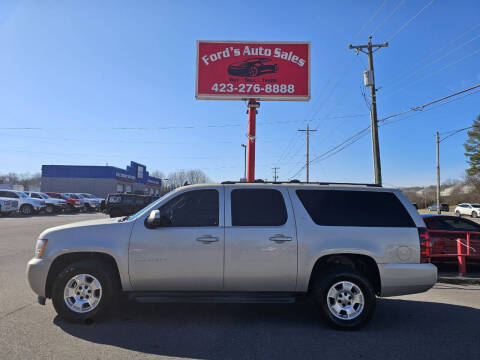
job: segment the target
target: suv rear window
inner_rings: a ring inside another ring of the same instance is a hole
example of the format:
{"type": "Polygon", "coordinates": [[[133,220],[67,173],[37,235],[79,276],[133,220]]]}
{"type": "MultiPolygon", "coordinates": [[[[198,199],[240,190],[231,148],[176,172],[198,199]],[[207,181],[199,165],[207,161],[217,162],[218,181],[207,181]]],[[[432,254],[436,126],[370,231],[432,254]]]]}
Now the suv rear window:
{"type": "Polygon", "coordinates": [[[410,216],[398,198],[393,193],[387,192],[336,190],[298,190],[295,192],[312,219],[317,225],[330,226],[385,227],[416,227],[410,216]]]}
{"type": "Polygon", "coordinates": [[[280,226],[286,223],[287,219],[287,213],[285,203],[282,195],[278,190],[270,189],[236,189],[231,191],[231,206],[232,226],[280,226]]]}

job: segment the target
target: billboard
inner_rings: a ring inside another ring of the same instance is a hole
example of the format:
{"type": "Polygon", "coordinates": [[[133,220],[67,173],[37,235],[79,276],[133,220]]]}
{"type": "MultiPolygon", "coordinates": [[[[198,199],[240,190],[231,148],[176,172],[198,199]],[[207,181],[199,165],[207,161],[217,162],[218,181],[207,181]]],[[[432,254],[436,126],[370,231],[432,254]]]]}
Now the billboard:
{"type": "Polygon", "coordinates": [[[308,101],[310,97],[310,42],[264,42],[210,41],[197,41],[197,57],[196,98],[204,100],[245,100],[249,99],[264,100],[293,100],[308,101]]]}

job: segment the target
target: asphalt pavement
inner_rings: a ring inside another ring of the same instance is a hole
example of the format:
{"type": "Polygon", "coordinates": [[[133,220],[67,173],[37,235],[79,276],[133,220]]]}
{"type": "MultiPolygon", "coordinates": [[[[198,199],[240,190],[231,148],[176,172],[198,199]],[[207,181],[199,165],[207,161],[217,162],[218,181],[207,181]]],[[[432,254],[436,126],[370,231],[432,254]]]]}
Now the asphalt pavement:
{"type": "Polygon", "coordinates": [[[378,300],[376,313],[369,325],[359,331],[345,332],[332,330],[320,321],[309,303],[284,304],[141,304],[134,302],[125,302],[102,321],[89,324],[69,324],[57,317],[50,301],[44,307],[38,304],[26,281],[25,274],[26,263],[33,255],[33,249],[37,235],[46,228],[76,221],[105,217],[102,213],[68,215],[0,218],[0,359],[145,359],[150,358],[215,359],[414,359],[480,359],[480,285],[438,284],[426,293],[378,300]]]}

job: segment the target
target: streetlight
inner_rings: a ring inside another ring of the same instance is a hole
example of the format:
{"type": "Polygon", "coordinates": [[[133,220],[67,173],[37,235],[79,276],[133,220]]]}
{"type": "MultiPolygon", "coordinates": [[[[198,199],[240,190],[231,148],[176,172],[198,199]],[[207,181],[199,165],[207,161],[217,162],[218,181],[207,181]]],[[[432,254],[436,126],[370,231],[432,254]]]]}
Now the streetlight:
{"type": "Polygon", "coordinates": [[[244,179],[246,179],[246,157],[247,145],[243,144],[240,145],[244,148],[244,179]]]}

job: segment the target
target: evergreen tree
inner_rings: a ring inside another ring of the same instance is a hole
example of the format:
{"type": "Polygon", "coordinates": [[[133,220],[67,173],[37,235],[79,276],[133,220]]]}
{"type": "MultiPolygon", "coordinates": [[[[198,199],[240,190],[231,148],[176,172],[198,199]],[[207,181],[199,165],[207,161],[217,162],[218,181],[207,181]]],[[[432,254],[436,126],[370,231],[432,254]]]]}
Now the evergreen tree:
{"type": "Polygon", "coordinates": [[[465,149],[465,155],[468,159],[467,161],[470,166],[468,169],[466,169],[467,176],[471,177],[473,176],[480,175],[480,114],[474,121],[471,129],[468,133],[468,139],[464,145],[465,149]]]}

